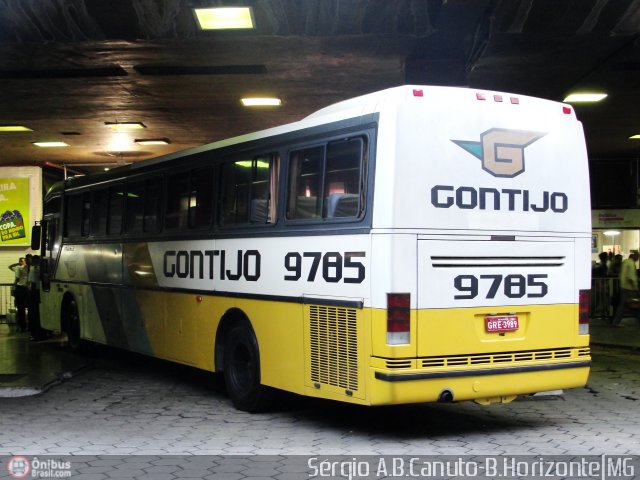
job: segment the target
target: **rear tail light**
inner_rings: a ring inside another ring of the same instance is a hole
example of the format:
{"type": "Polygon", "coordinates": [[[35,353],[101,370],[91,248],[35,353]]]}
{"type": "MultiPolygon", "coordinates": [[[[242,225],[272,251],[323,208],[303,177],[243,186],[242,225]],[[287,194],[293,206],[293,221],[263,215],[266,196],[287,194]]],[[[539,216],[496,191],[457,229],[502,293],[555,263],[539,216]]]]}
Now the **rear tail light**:
{"type": "Polygon", "coordinates": [[[406,344],[410,343],[410,293],[387,293],[387,344],[395,345],[402,344],[406,344]]]}
{"type": "Polygon", "coordinates": [[[579,290],[579,334],[589,334],[589,323],[590,301],[590,290],[579,290]]]}

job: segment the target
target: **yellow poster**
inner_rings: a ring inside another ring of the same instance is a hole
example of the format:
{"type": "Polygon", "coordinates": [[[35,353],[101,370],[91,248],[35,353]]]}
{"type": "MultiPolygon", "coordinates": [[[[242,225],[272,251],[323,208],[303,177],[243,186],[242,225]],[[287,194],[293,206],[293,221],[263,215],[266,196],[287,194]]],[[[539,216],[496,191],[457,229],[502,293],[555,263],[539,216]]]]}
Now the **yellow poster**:
{"type": "Polygon", "coordinates": [[[29,215],[30,197],[29,178],[8,177],[10,178],[0,178],[0,246],[12,245],[26,245],[30,244],[30,222],[29,215]]]}

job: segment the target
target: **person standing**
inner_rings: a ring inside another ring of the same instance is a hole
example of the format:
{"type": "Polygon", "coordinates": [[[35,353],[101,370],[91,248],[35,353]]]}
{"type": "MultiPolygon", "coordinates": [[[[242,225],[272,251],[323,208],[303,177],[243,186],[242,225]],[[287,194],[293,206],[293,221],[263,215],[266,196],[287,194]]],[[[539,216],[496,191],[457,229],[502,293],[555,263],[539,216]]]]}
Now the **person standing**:
{"type": "Polygon", "coordinates": [[[15,304],[17,312],[17,322],[19,331],[25,332],[27,327],[26,312],[28,297],[28,290],[27,286],[28,280],[28,273],[29,267],[25,258],[20,257],[17,264],[13,264],[8,267],[15,273],[14,289],[15,295],[15,304]]]}
{"type": "Polygon", "coordinates": [[[618,303],[615,313],[611,321],[611,325],[619,325],[622,320],[626,306],[627,301],[632,298],[640,295],[638,291],[638,281],[636,263],[640,257],[638,251],[633,250],[630,254],[628,258],[622,262],[620,273],[620,291],[618,303]]]}

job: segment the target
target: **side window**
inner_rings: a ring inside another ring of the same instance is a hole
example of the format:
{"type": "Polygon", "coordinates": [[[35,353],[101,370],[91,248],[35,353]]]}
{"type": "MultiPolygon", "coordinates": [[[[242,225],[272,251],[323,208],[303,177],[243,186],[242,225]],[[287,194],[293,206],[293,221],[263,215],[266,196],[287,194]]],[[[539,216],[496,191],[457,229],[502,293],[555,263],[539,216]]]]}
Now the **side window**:
{"type": "Polygon", "coordinates": [[[169,176],[168,180],[167,203],[165,225],[167,229],[198,228],[210,226],[213,207],[213,167],[203,167],[187,172],[183,172],[169,176]]]}
{"type": "Polygon", "coordinates": [[[60,212],[61,200],[60,196],[48,199],[44,205],[43,215],[48,215],[59,214],[60,212]]]}
{"type": "Polygon", "coordinates": [[[47,199],[43,208],[43,215],[47,221],[47,233],[45,238],[46,240],[45,249],[49,252],[48,257],[53,258],[54,256],[54,251],[58,248],[59,240],[56,236],[58,233],[58,228],[60,221],[60,208],[62,204],[62,197],[58,196],[56,197],[47,199]]]}
{"type": "Polygon", "coordinates": [[[68,237],[75,237],[81,235],[83,204],[83,194],[76,194],[74,195],[65,196],[65,211],[64,234],[68,237]]]}
{"type": "Polygon", "coordinates": [[[191,191],[189,201],[189,227],[194,228],[207,227],[211,224],[211,220],[213,208],[213,169],[211,166],[192,170],[191,175],[191,191]]]}
{"type": "Polygon", "coordinates": [[[295,220],[310,219],[352,218],[360,216],[364,207],[364,181],[363,168],[365,157],[365,139],[360,137],[333,142],[323,145],[294,151],[290,153],[289,186],[287,197],[287,218],[295,220]]]}
{"type": "Polygon", "coordinates": [[[277,164],[275,155],[265,155],[246,160],[223,163],[221,175],[221,207],[220,224],[225,225],[254,224],[267,224],[275,222],[275,205],[277,178],[277,164]]]}
{"type": "Polygon", "coordinates": [[[364,141],[361,137],[342,141],[330,143],[327,148],[326,169],[324,187],[324,193],[323,218],[358,217],[363,209],[364,201],[363,195],[364,191],[363,180],[364,141]]]}
{"type": "Polygon", "coordinates": [[[188,171],[168,176],[167,199],[165,221],[165,227],[168,229],[176,229],[187,228],[188,224],[188,210],[190,194],[189,184],[190,180],[188,171]]]}
{"type": "Polygon", "coordinates": [[[290,156],[289,183],[287,214],[287,219],[309,219],[320,218],[322,201],[322,190],[324,159],[324,145],[292,152],[290,156]]]}
{"type": "Polygon", "coordinates": [[[122,184],[109,188],[109,210],[107,230],[107,235],[119,235],[122,231],[122,221],[123,205],[124,193],[122,184]]]}
{"type": "Polygon", "coordinates": [[[91,204],[91,192],[86,191],[82,195],[82,215],[81,236],[88,236],[90,232],[90,226],[91,204]]]}
{"type": "Polygon", "coordinates": [[[144,204],[144,215],[143,226],[144,232],[157,232],[160,228],[160,217],[162,193],[162,177],[154,177],[146,181],[146,192],[144,204]]]}
{"type": "Polygon", "coordinates": [[[49,256],[53,258],[53,252],[57,249],[58,245],[57,232],[57,228],[59,221],[59,217],[50,217],[47,224],[47,229],[48,231],[46,239],[47,241],[46,248],[49,252],[49,256]]]}
{"type": "Polygon", "coordinates": [[[91,229],[92,235],[97,236],[105,235],[106,231],[108,215],[109,201],[108,189],[101,189],[93,192],[91,214],[91,229]]]}
{"type": "Polygon", "coordinates": [[[145,180],[132,182],[127,183],[126,190],[126,210],[124,226],[124,231],[127,233],[139,233],[143,231],[144,202],[145,202],[145,180]]]}

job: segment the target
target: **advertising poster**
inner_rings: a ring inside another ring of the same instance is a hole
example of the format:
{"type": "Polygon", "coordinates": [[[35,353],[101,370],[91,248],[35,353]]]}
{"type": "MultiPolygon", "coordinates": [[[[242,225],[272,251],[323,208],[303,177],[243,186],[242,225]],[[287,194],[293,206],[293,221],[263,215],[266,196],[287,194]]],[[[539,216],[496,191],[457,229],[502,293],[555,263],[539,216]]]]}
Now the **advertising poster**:
{"type": "Polygon", "coordinates": [[[30,245],[30,222],[29,213],[30,199],[29,178],[7,177],[9,178],[0,178],[0,246],[7,246],[30,245]]]}

